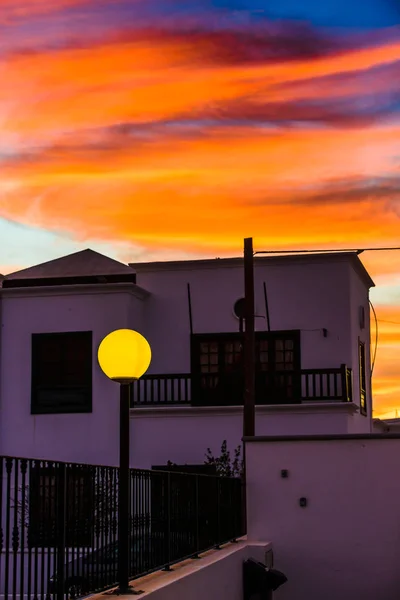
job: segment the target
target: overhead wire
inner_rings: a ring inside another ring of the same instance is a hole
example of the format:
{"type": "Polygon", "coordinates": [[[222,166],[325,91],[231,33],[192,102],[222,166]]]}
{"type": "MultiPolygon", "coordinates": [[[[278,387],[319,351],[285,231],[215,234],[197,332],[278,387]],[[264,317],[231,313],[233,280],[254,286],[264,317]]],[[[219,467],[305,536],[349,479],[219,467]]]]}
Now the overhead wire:
{"type": "Polygon", "coordinates": [[[372,362],[371,367],[371,380],[373,374],[376,358],[378,342],[378,321],[375,309],[370,299],[369,303],[373,312],[373,313],[375,320],[375,345],[374,349],[372,362]]]}
{"type": "Polygon", "coordinates": [[[378,322],[391,324],[400,325],[400,321],[395,321],[380,319],[378,319],[378,322]]]}
{"type": "Polygon", "coordinates": [[[352,252],[360,254],[366,251],[400,251],[400,246],[398,247],[381,247],[361,248],[341,249],[343,248],[329,249],[303,249],[281,250],[260,250],[253,253],[256,254],[290,254],[317,253],[339,253],[352,252]]]}

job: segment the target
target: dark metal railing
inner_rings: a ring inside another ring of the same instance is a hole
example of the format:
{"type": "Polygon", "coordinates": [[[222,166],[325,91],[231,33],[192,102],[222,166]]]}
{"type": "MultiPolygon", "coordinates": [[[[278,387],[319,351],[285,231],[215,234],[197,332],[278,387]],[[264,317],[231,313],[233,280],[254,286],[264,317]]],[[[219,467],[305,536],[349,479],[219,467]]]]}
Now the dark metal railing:
{"type": "MultiPolygon", "coordinates": [[[[206,373],[199,375],[184,374],[166,374],[146,375],[133,384],[132,395],[134,406],[155,406],[210,405],[216,406],[229,405],[243,405],[243,376],[239,373],[231,374],[206,373]]],[[[312,369],[304,369],[297,371],[260,372],[256,374],[256,401],[257,405],[282,404],[292,404],[308,402],[328,401],[347,402],[352,400],[352,370],[343,364],[338,368],[312,369]]]]}
{"type": "MultiPolygon", "coordinates": [[[[118,468],[19,458],[0,457],[0,598],[20,596],[32,600],[41,600],[73,598],[112,587],[118,583],[118,468]]],[[[130,576],[134,578],[162,568],[168,568],[175,563],[242,536],[242,488],[241,479],[131,469],[130,532],[130,576]]]]}

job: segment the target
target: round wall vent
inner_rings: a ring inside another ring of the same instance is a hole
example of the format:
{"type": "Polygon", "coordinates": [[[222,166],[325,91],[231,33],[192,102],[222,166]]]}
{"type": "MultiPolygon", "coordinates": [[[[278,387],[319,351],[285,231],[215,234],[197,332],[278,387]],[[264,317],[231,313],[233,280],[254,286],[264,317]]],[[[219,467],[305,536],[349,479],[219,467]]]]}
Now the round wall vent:
{"type": "Polygon", "coordinates": [[[245,298],[240,298],[234,303],[233,310],[234,314],[238,319],[242,319],[245,318],[245,298]]]}

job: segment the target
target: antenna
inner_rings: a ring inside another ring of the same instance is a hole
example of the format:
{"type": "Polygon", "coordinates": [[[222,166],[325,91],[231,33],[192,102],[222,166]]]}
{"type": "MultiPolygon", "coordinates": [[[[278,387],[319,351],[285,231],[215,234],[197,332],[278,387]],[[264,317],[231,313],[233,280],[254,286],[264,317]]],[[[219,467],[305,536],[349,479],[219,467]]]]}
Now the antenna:
{"type": "Polygon", "coordinates": [[[193,335],[193,325],[192,312],[191,293],[190,283],[187,283],[187,292],[188,302],[189,318],[190,334],[193,335]]]}
{"type": "Polygon", "coordinates": [[[266,315],[266,323],[268,332],[272,331],[271,330],[270,323],[269,309],[267,293],[266,284],[264,280],[263,284],[264,296],[265,307],[266,315]]]}

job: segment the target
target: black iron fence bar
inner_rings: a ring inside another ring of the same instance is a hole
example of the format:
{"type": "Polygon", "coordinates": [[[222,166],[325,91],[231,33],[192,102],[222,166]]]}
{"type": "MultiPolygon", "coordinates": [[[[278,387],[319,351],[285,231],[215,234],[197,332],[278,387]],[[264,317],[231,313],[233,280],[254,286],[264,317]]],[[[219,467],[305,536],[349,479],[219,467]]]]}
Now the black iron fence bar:
{"type": "MultiPolygon", "coordinates": [[[[257,394],[256,404],[294,403],[316,401],[350,401],[352,390],[352,371],[345,364],[338,368],[304,369],[297,371],[288,371],[264,372],[257,378],[262,390],[257,394]]],[[[220,382],[221,376],[214,373],[210,374],[204,373],[200,378],[187,373],[163,374],[146,375],[132,385],[132,395],[134,406],[177,406],[190,405],[193,401],[194,396],[199,385],[203,386],[202,392],[207,405],[207,391],[213,394],[212,404],[217,405],[220,401],[221,405],[229,404],[224,393],[215,393],[220,382]]],[[[201,405],[201,401],[196,401],[196,405],[201,405]]]]}
{"type": "Polygon", "coordinates": [[[221,508],[220,487],[220,478],[216,478],[216,486],[217,490],[216,494],[217,498],[217,542],[215,547],[216,549],[220,549],[220,545],[218,540],[221,538],[221,513],[220,515],[221,508]]]}
{"type": "Polygon", "coordinates": [[[63,600],[65,591],[64,587],[65,577],[65,560],[66,538],[66,487],[67,483],[66,478],[66,464],[60,464],[59,469],[59,478],[57,491],[58,495],[56,502],[56,510],[57,524],[56,528],[57,534],[57,571],[56,594],[57,600],[63,600]]]}
{"type": "Polygon", "coordinates": [[[9,592],[9,574],[10,552],[10,534],[11,512],[11,472],[13,465],[12,459],[8,458],[6,461],[6,471],[7,475],[6,486],[6,521],[5,525],[6,529],[5,540],[6,547],[5,566],[5,578],[4,576],[5,586],[4,594],[6,597],[9,592]]]}
{"type": "Polygon", "coordinates": [[[165,569],[170,571],[172,562],[171,551],[171,526],[172,508],[171,503],[172,505],[172,501],[171,488],[172,490],[171,481],[171,473],[167,473],[167,502],[166,500],[167,508],[167,526],[166,545],[167,551],[166,558],[166,562],[165,569]]]}
{"type": "Polygon", "coordinates": [[[195,532],[196,546],[196,550],[194,558],[198,558],[199,553],[201,546],[200,541],[199,512],[200,507],[199,506],[199,477],[197,473],[195,476],[195,532]]]}

